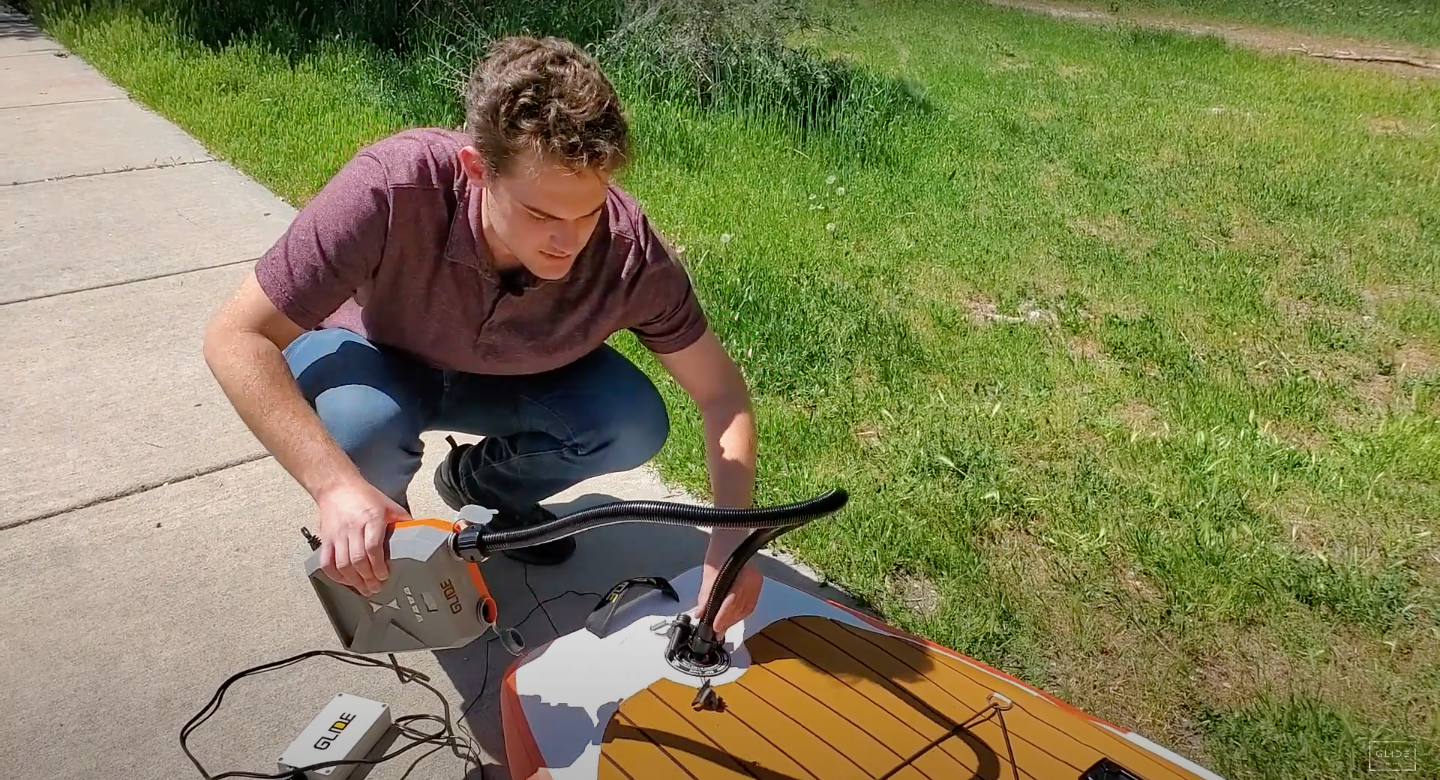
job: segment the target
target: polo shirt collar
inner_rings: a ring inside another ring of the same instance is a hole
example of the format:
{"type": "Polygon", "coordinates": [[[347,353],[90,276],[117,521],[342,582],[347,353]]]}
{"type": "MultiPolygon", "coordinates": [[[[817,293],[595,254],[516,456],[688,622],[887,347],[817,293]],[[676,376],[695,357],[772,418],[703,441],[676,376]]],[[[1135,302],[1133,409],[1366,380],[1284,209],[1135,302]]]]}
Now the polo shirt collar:
{"type": "MultiPolygon", "coordinates": [[[[494,257],[481,236],[477,235],[476,227],[479,221],[479,199],[472,197],[473,190],[463,172],[458,176],[456,207],[450,226],[444,256],[447,261],[456,262],[475,269],[488,279],[497,282],[501,282],[501,276],[495,265],[494,257]]],[[[537,277],[525,267],[515,269],[514,275],[522,290],[534,289],[551,282],[537,277]]]]}

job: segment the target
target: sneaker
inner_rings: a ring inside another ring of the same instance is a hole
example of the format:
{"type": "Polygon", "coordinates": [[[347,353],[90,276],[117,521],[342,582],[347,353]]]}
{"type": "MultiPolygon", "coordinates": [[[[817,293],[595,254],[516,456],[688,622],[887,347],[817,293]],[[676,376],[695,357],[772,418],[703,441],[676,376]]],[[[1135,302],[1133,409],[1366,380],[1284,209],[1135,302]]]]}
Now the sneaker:
{"type": "MultiPolygon", "coordinates": [[[[473,504],[498,511],[488,526],[496,530],[509,530],[536,526],[557,519],[552,512],[539,504],[515,507],[475,480],[462,480],[459,476],[459,466],[472,444],[458,445],[453,438],[446,436],[452,448],[434,473],[434,483],[437,491],[447,506],[456,511],[467,505],[473,504]]],[[[558,565],[569,559],[576,549],[576,539],[572,536],[537,545],[503,551],[504,555],[525,563],[542,566],[558,565]]]]}

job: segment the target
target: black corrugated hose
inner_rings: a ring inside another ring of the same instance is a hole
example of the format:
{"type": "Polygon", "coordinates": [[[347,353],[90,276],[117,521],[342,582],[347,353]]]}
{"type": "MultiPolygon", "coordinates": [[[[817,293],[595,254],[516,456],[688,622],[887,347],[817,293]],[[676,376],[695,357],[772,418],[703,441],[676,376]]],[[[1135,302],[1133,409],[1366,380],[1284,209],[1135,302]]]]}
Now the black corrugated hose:
{"type": "Polygon", "coordinates": [[[819,517],[839,510],[848,502],[848,494],[838,488],[807,500],[779,506],[751,508],[719,508],[660,501],[619,501],[579,511],[534,527],[502,531],[489,531],[480,525],[467,526],[455,535],[454,550],[464,558],[478,560],[500,551],[545,543],[588,530],[615,524],[641,522],[680,526],[702,526],[716,529],[752,531],[735,549],[718,572],[704,608],[686,644],[696,657],[707,657],[718,644],[713,629],[714,621],[740,572],[753,555],[774,539],[819,517]]]}
{"type": "Polygon", "coordinates": [[[720,508],[652,500],[620,501],[581,510],[534,527],[502,531],[484,531],[478,526],[469,526],[456,536],[456,551],[463,554],[472,550],[484,557],[504,550],[533,546],[609,525],[640,522],[679,526],[699,526],[730,530],[778,529],[783,533],[821,516],[835,512],[845,505],[849,497],[844,490],[832,490],[814,498],[780,506],[745,508],[720,508]]]}

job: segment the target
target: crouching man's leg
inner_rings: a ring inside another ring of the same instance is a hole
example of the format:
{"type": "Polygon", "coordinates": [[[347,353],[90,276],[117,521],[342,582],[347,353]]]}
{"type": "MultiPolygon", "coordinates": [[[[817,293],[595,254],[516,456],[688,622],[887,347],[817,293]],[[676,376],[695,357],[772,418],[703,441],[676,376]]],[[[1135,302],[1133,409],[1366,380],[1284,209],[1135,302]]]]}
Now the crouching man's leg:
{"type": "MultiPolygon", "coordinates": [[[[646,463],[660,451],[668,436],[670,423],[666,407],[656,387],[640,369],[608,345],[573,363],[543,374],[524,376],[454,375],[434,427],[485,436],[480,443],[453,448],[435,474],[435,486],[452,509],[468,503],[509,507],[525,526],[554,518],[538,503],[589,478],[633,469],[646,463]]],[[[574,536],[542,545],[511,551],[512,557],[535,564],[556,564],[569,558],[575,547],[574,536]]]]}
{"type": "Polygon", "coordinates": [[[284,355],[305,397],[317,413],[328,433],[351,459],[366,480],[409,512],[408,487],[421,462],[422,448],[420,433],[438,405],[442,383],[440,372],[378,347],[356,334],[339,328],[306,332],[288,346],[284,355]]]}

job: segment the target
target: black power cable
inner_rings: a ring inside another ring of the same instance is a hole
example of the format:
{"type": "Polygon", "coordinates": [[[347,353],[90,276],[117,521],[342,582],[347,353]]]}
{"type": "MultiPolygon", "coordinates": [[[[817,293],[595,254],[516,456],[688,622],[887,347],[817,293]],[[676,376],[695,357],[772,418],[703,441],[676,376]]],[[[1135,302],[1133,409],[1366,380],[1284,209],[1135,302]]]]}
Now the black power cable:
{"type": "MultiPolygon", "coordinates": [[[[391,654],[389,664],[367,656],[343,651],[315,650],[238,672],[223,683],[207,705],[180,730],[181,748],[206,780],[249,778],[256,780],[304,780],[305,773],[344,765],[376,765],[425,744],[449,747],[458,758],[476,761],[473,739],[462,742],[451,719],[449,701],[418,671],[400,666],[391,654]],[[395,719],[394,726],[413,742],[400,749],[376,759],[350,759],[319,763],[285,772],[268,773],[234,771],[211,776],[189,749],[186,741],[197,727],[213,716],[229,687],[244,677],[285,667],[315,657],[327,657],[350,664],[394,671],[402,683],[417,682],[439,698],[445,713],[443,719],[433,715],[413,715],[395,719]],[[442,729],[434,733],[417,732],[404,724],[419,720],[439,721],[442,729]],[[459,752],[462,745],[469,748],[467,754],[459,752]]],[[[821,515],[832,513],[843,507],[849,498],[844,490],[833,490],[814,498],[778,507],[756,508],[725,508],[701,507],[655,501],[628,501],[590,508],[533,528],[496,532],[472,524],[457,533],[451,547],[465,560],[481,560],[495,552],[547,542],[593,528],[628,522],[646,522],[667,525],[703,525],[718,529],[747,529],[753,531],[724,564],[702,612],[694,647],[716,644],[711,624],[738,572],[753,554],[771,540],[821,515]]],[[[536,604],[521,624],[547,603],[567,595],[601,595],[571,590],[536,604]]],[[[489,677],[488,648],[486,669],[477,703],[483,696],[489,677]]],[[[547,621],[556,632],[554,621],[545,609],[547,621]]],[[[530,588],[526,566],[526,586],[530,588]]]]}
{"type": "MultiPolygon", "coordinates": [[[[226,780],[230,778],[250,778],[254,780],[305,780],[306,773],[343,765],[375,765],[395,758],[421,745],[436,745],[434,749],[419,758],[417,762],[444,748],[450,748],[453,754],[465,761],[467,772],[472,764],[479,766],[480,760],[476,753],[473,732],[467,738],[457,735],[448,700],[431,684],[427,675],[398,663],[392,654],[389,662],[350,652],[329,650],[314,650],[237,672],[222,683],[205,707],[185,724],[180,733],[180,743],[182,750],[206,780],[226,780]],[[281,669],[315,657],[326,657],[345,663],[395,672],[402,683],[415,682],[430,691],[440,700],[444,715],[418,714],[403,716],[394,720],[396,731],[412,740],[410,744],[378,758],[339,760],[314,764],[283,772],[269,773],[235,770],[215,775],[209,774],[189,748],[187,741],[194,731],[217,712],[226,692],[236,682],[248,676],[281,669]],[[428,733],[411,728],[408,724],[426,720],[436,722],[441,727],[436,732],[428,733]]],[[[517,625],[524,623],[547,603],[571,595],[600,597],[598,593],[568,590],[538,602],[517,625]]],[[[472,704],[482,700],[488,685],[489,671],[488,645],[493,639],[486,642],[487,651],[485,672],[480,689],[472,704]]]]}
{"type": "Polygon", "coordinates": [[[230,677],[219,687],[209,703],[180,730],[180,741],[182,749],[206,780],[224,780],[228,778],[253,778],[257,780],[286,780],[303,779],[307,772],[345,765],[374,765],[394,758],[426,743],[451,748],[455,755],[469,762],[479,760],[474,755],[474,745],[456,735],[448,702],[423,673],[394,662],[387,663],[364,655],[335,650],[314,650],[238,672],[230,677]],[[404,683],[414,682],[429,690],[440,700],[444,713],[443,717],[430,714],[409,715],[394,719],[394,725],[399,732],[412,740],[409,745],[375,759],[345,759],[319,763],[282,772],[264,773],[239,770],[213,775],[208,773],[186,744],[191,734],[217,712],[225,693],[235,682],[252,675],[279,669],[316,657],[327,657],[344,663],[394,671],[404,683]],[[409,723],[422,720],[438,721],[443,728],[433,733],[420,732],[409,727],[409,723]],[[467,753],[460,753],[461,746],[470,748],[467,753]]]}

